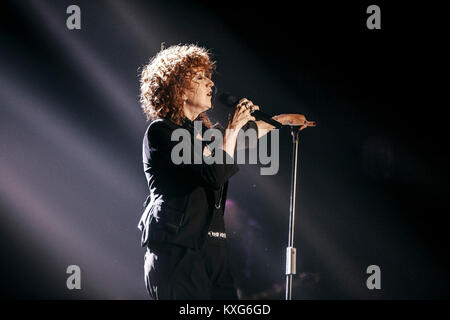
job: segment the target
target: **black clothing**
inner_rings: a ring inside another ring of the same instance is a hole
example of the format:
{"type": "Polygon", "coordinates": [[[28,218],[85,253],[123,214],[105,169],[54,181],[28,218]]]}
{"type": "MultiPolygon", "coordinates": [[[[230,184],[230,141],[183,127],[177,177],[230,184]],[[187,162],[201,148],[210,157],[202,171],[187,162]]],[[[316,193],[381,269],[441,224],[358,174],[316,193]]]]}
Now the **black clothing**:
{"type": "MultiPolygon", "coordinates": [[[[192,120],[185,119],[182,127],[166,119],[156,119],[149,126],[143,139],[143,162],[150,193],[144,205],[145,209],[138,226],[142,232],[141,245],[148,247],[145,259],[145,277],[147,289],[154,299],[201,299],[222,298],[231,299],[236,298],[233,282],[227,258],[226,236],[223,216],[229,180],[239,169],[234,159],[221,149],[216,149],[214,153],[222,158],[222,164],[215,163],[207,164],[202,160],[200,165],[194,163],[195,154],[194,139],[197,139],[192,120]],[[173,164],[171,157],[172,150],[180,141],[171,141],[172,132],[179,128],[185,128],[190,132],[191,144],[190,164],[173,164]]],[[[256,123],[249,121],[245,128],[257,128],[256,123]]],[[[200,154],[196,154],[203,159],[203,147],[200,154]]],[[[202,127],[203,132],[208,128],[202,127]]]]}
{"type": "Polygon", "coordinates": [[[185,164],[175,165],[171,159],[172,148],[180,142],[171,140],[171,135],[174,130],[181,127],[165,119],[157,119],[150,124],[145,135],[143,143],[143,157],[144,169],[150,190],[150,194],[146,202],[146,209],[139,223],[139,228],[142,232],[141,245],[146,246],[152,242],[166,242],[193,248],[200,248],[206,236],[215,203],[222,187],[221,207],[224,208],[229,178],[239,170],[235,160],[221,149],[217,150],[223,158],[223,164],[207,164],[203,162],[199,164],[194,164],[194,135],[191,136],[191,164],[185,164]]]}
{"type": "Polygon", "coordinates": [[[191,300],[203,299],[215,299],[236,300],[237,296],[229,264],[226,243],[223,239],[208,238],[200,249],[196,249],[169,244],[159,244],[147,249],[145,257],[145,278],[146,288],[154,300],[178,299],[191,300]]]}

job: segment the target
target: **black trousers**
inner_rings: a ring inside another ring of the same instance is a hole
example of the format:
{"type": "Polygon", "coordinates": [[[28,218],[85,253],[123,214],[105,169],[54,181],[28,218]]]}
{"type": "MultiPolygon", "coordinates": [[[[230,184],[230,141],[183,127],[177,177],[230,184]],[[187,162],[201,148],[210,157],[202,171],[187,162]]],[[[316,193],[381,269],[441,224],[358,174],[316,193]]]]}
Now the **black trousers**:
{"type": "Polygon", "coordinates": [[[166,300],[170,299],[189,300],[195,300],[199,299],[206,300],[233,300],[237,299],[237,295],[229,264],[226,243],[224,239],[219,239],[207,237],[204,246],[200,249],[196,249],[168,244],[153,244],[147,249],[144,266],[145,272],[145,282],[147,290],[154,300],[166,300]]]}

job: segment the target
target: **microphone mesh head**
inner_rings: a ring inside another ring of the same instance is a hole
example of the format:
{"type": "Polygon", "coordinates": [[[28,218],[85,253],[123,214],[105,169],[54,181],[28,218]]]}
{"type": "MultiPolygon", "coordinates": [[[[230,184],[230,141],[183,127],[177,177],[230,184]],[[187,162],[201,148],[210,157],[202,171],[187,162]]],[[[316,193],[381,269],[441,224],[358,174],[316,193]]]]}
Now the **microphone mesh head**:
{"type": "Polygon", "coordinates": [[[234,107],[238,102],[238,99],[230,94],[231,93],[223,93],[219,95],[219,101],[223,103],[225,105],[230,107],[234,107]]]}

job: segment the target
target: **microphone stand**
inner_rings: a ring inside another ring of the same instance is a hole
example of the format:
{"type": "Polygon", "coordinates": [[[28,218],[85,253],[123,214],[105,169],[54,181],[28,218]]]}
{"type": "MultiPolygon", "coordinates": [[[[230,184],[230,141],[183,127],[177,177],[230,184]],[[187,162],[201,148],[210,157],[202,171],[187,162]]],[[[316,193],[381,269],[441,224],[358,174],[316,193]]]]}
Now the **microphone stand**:
{"type": "Polygon", "coordinates": [[[295,209],[296,201],[297,168],[298,152],[298,147],[300,128],[299,126],[291,126],[291,133],[293,140],[292,166],[291,175],[290,202],[289,230],[288,247],[287,245],[286,252],[286,300],[292,300],[292,283],[293,277],[296,273],[296,249],[294,245],[295,209]]]}

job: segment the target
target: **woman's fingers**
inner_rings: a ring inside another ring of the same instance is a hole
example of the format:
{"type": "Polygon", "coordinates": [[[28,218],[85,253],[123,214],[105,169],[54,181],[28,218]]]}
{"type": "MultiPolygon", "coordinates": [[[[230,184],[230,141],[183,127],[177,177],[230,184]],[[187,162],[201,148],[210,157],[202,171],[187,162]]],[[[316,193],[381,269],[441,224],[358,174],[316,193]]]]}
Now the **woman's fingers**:
{"type": "MultiPolygon", "coordinates": [[[[239,107],[243,106],[247,108],[254,108],[254,105],[252,101],[247,99],[248,98],[242,98],[237,105],[237,107],[239,107]]],[[[259,107],[258,108],[259,110],[259,107]]]]}
{"type": "Polygon", "coordinates": [[[291,125],[298,125],[306,127],[312,127],[316,126],[316,122],[306,120],[305,116],[300,114],[289,114],[287,123],[291,125]]]}
{"type": "Polygon", "coordinates": [[[255,121],[255,118],[251,115],[251,111],[250,107],[248,107],[250,103],[250,101],[246,99],[242,99],[241,102],[248,102],[245,104],[243,103],[239,103],[236,108],[231,122],[236,125],[236,126],[241,127],[246,123],[251,120],[255,121]]]}
{"type": "Polygon", "coordinates": [[[239,101],[238,105],[243,103],[249,101],[247,98],[243,98],[239,101]]]}
{"type": "Polygon", "coordinates": [[[308,127],[314,127],[316,126],[316,122],[312,121],[308,121],[306,119],[302,125],[301,125],[299,130],[301,131],[302,130],[307,128],[308,127]]]}
{"type": "Polygon", "coordinates": [[[237,108],[245,108],[250,110],[250,112],[252,112],[256,110],[260,110],[260,108],[258,105],[254,105],[252,101],[247,99],[248,98],[242,98],[237,105],[237,108]]]}
{"type": "Polygon", "coordinates": [[[249,109],[244,108],[244,109],[241,115],[241,118],[243,122],[247,122],[249,118],[250,116],[251,118],[251,114],[249,109]]]}
{"type": "Polygon", "coordinates": [[[256,120],[254,116],[251,115],[251,110],[249,109],[247,109],[243,112],[242,117],[242,121],[243,125],[249,121],[254,121],[256,120]]]}

